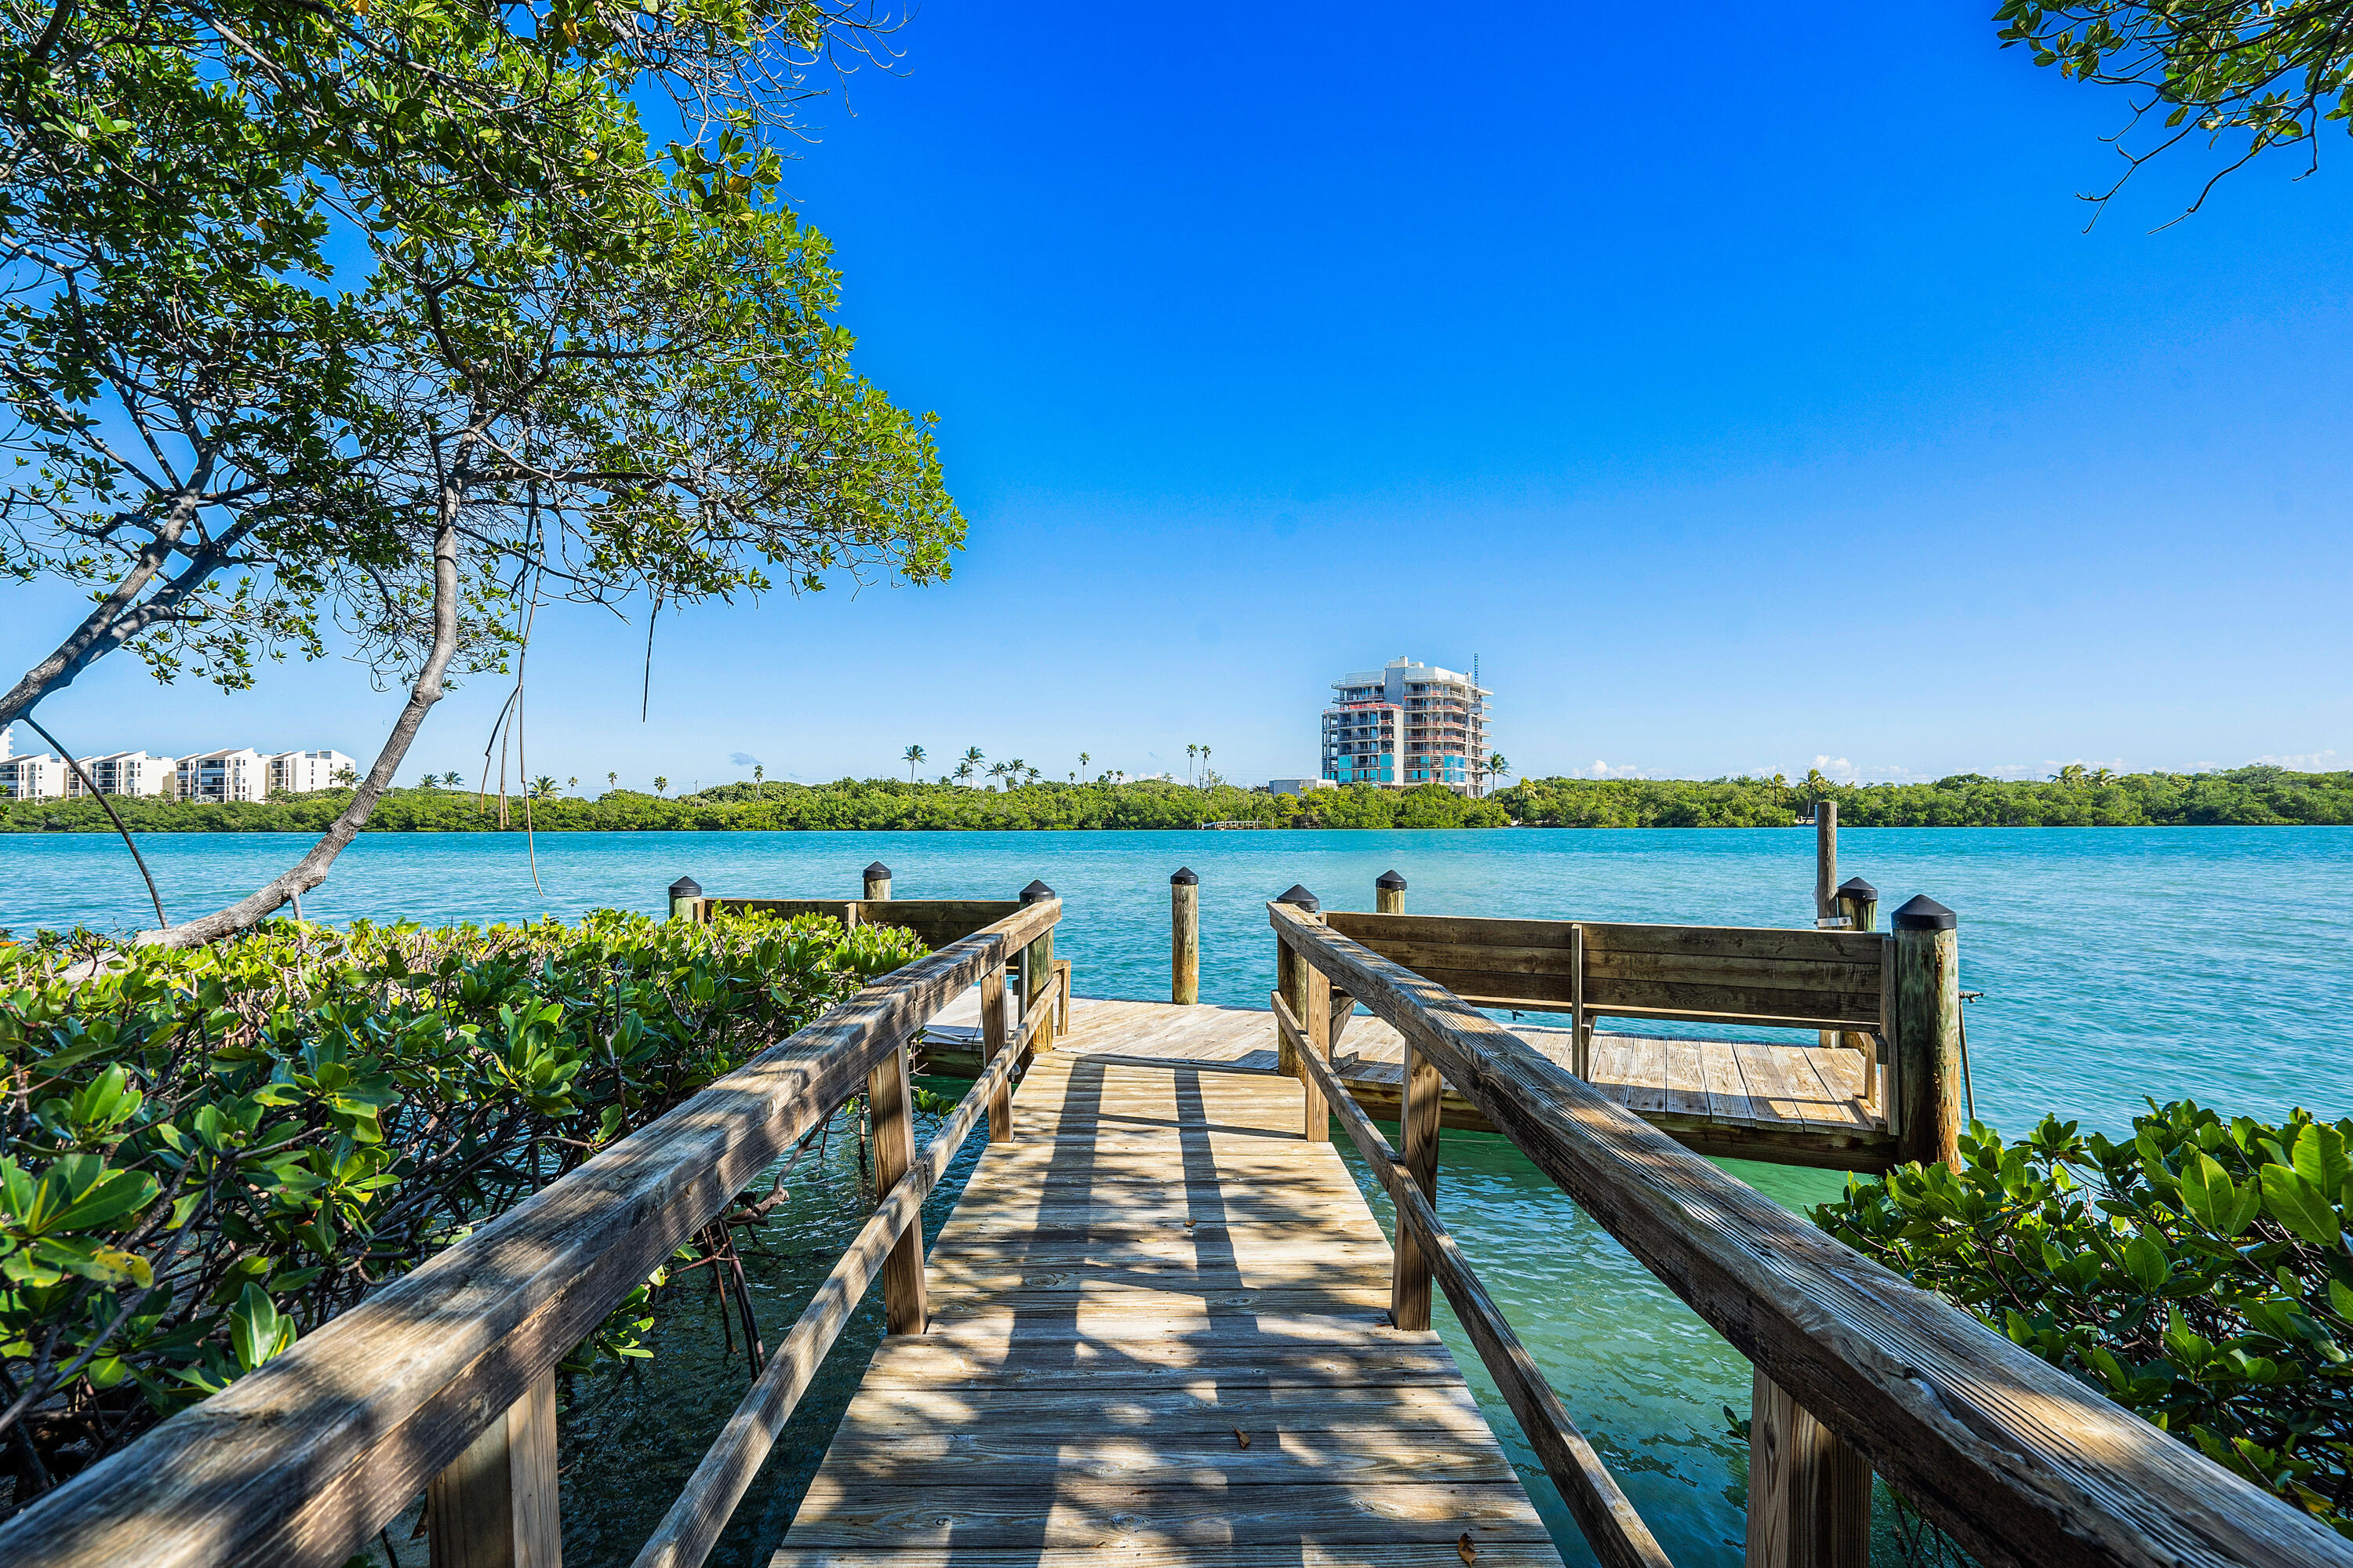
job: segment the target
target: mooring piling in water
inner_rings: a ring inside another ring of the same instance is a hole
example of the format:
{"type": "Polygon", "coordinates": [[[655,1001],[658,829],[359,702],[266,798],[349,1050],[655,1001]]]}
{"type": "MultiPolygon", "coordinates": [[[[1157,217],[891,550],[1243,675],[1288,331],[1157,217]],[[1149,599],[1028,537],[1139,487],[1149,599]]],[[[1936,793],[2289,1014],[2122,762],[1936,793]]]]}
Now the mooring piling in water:
{"type": "Polygon", "coordinates": [[[1171,898],[1171,1001],[1176,1004],[1190,1005],[1198,1001],[1199,960],[1198,875],[1188,867],[1181,867],[1169,877],[1171,898]]]}
{"type": "Polygon", "coordinates": [[[1396,870],[1392,869],[1383,873],[1376,881],[1376,912],[1382,914],[1401,914],[1405,913],[1404,897],[1408,885],[1407,880],[1396,870]]]}
{"type": "Polygon", "coordinates": [[[691,877],[682,875],[669,886],[667,893],[670,919],[691,919],[694,915],[694,904],[702,895],[702,888],[691,877]]]}
{"type": "Polygon", "coordinates": [[[887,901],[892,897],[892,871],[878,859],[864,869],[862,899],[870,901],[887,901]]]}

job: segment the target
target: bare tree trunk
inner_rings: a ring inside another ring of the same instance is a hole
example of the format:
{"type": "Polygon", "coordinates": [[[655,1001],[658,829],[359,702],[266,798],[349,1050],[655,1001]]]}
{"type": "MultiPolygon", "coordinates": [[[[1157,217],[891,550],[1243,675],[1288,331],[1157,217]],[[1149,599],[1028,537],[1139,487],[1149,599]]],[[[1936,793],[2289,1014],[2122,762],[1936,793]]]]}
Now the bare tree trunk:
{"type": "Polygon", "coordinates": [[[175,948],[195,946],[248,929],[325,878],[329,865],[360,832],[401,766],[428,710],[444,695],[444,677],[459,641],[459,577],[457,558],[457,488],[445,483],[434,548],[433,636],[429,654],[405,706],[373,766],[346,807],[318,842],[291,868],[242,900],[224,909],[164,931],[140,933],[139,943],[175,948]]]}

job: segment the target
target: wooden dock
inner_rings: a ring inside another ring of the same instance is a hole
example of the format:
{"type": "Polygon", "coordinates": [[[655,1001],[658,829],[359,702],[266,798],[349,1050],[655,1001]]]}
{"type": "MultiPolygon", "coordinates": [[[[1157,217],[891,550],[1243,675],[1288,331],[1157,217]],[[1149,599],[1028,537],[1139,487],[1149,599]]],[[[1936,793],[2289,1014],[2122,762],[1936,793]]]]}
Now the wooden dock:
{"type": "MultiPolygon", "coordinates": [[[[1701,1153],[1863,1171],[1883,1170],[1893,1155],[1883,1117],[1865,1100],[1862,1054],[1842,1047],[1597,1033],[1589,1082],[1598,1090],[1701,1153]]],[[[1209,1064],[1271,1075],[1278,1066],[1273,1016],[1270,1010],[1073,997],[1068,1030],[1056,1051],[1209,1064]]],[[[1335,1051],[1333,1067],[1370,1116],[1394,1123],[1398,1114],[1404,1043],[1394,1027],[1361,1013],[1349,1021],[1335,1051]]],[[[979,1071],[980,1045],[976,993],[956,1001],[926,1028],[919,1059],[924,1070],[967,1077],[979,1071]]],[[[1566,1069],[1573,1064],[1572,1031],[1517,1023],[1514,1033],[1566,1069]]],[[[1493,1130],[1474,1105],[1451,1089],[1440,1099],[1443,1125],[1461,1129],[1493,1130]]]]}
{"type": "Polygon", "coordinates": [[[892,1568],[1091,1563],[1382,1564],[1473,1559],[1484,1568],[1548,1568],[1561,1559],[1437,1334],[1389,1328],[1391,1249],[1332,1144],[1303,1139],[1299,1082],[1211,1059],[1151,1060],[1229,1010],[1076,1003],[1093,1045],[1039,1055],[1015,1098],[1015,1140],[990,1145],[928,1257],[929,1332],[887,1338],[873,1361],[777,1553],[774,1568],[852,1563],[892,1568]]]}

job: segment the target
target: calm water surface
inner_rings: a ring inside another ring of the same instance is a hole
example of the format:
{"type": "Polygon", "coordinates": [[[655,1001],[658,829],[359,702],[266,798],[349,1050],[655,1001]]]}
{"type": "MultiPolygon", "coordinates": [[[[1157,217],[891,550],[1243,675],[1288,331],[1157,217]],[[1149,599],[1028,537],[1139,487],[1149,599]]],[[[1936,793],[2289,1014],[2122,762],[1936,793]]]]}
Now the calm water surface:
{"type": "MultiPolygon", "coordinates": [[[[313,919],[492,920],[617,906],[659,910],[670,881],[689,874],[714,895],[855,896],[867,862],[886,861],[901,896],[1008,896],[1039,876],[1065,899],[1057,955],[1071,958],[1084,995],[1166,996],[1167,873],[1186,863],[1201,874],[1204,997],[1261,1005],[1273,970],[1262,900],[1298,881],[1335,908],[1371,908],[1374,876],[1393,866],[1409,878],[1413,912],[1765,925],[1800,925],[1810,916],[1811,835],[1799,831],[1476,831],[1472,832],[560,834],[539,839],[536,887],[519,836],[364,836],[305,906],[313,919]]],[[[2114,1130],[2148,1097],[2194,1096],[2231,1113],[2353,1112],[2353,829],[1847,830],[1840,871],[1877,884],[1884,910],[1925,891],[1959,912],[1964,986],[1988,993],[1968,1015],[1979,1115],[2014,1132],[2051,1111],[2114,1130]]],[[[1450,1133],[1444,1146],[1440,1206],[1576,1415],[1679,1565],[1739,1562],[1745,1452],[1727,1434],[1725,1407],[1746,1413],[1746,1365],[1501,1139],[1450,1133]]],[[[711,1299],[695,1287],[674,1294],[655,1330],[656,1361],[578,1382],[566,1422],[566,1551],[575,1563],[627,1563],[744,1389],[744,1361],[728,1360],[711,1299]]],[[[92,834],[0,836],[0,927],[137,924],[145,898],[119,843],[92,834]]],[[[839,1146],[819,1168],[796,1172],[795,1197],[768,1229],[754,1288],[772,1346],[864,1216],[856,1164],[839,1146]]],[[[752,1565],[774,1546],[881,1330],[871,1303],[788,1432],[716,1561],[752,1565]]],[[[306,841],[280,835],[150,835],[142,841],[174,915],[209,911],[283,867],[306,841]]],[[[1575,1531],[1442,1303],[1440,1323],[1573,1562],[1588,1560],[1575,1531]]],[[[1726,1168],[1792,1207],[1834,1195],[1838,1176],[1727,1161],[1726,1168]]],[[[926,1221],[943,1219],[977,1140],[926,1221]]]]}

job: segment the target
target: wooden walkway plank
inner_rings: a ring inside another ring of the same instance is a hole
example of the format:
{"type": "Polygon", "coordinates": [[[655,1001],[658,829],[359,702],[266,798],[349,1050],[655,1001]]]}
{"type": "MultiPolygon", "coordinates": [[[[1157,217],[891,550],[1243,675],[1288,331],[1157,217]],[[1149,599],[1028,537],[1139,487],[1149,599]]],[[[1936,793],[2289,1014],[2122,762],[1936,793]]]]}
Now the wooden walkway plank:
{"type": "Polygon", "coordinates": [[[929,1331],[890,1339],[877,1351],[775,1560],[775,1567],[1050,1564],[1082,1552],[1091,1564],[1361,1564],[1372,1568],[1456,1555],[1466,1535],[1481,1568],[1558,1568],[1546,1531],[1450,1353],[1435,1334],[1388,1327],[1390,1248],[1334,1147],[1303,1139],[1297,1081],[1181,1062],[1137,1063],[1138,1049],[1217,1048],[1232,1034],[1201,1027],[1114,1038],[1120,1014],[1150,1005],[1079,1005],[1067,1042],[1106,1046],[1040,1054],[1015,1097],[1015,1141],[988,1146],[927,1263],[929,1331]]]}

